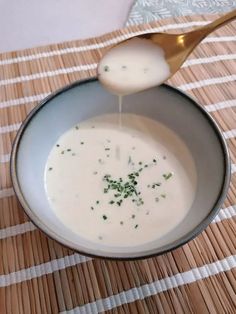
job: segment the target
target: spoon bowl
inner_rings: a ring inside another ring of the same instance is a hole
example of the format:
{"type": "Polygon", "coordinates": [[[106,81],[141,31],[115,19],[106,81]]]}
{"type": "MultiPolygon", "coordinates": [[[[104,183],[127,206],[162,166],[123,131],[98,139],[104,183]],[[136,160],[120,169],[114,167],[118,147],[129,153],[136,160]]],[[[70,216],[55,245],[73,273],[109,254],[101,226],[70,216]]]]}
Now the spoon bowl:
{"type": "MultiPolygon", "coordinates": [[[[126,59],[131,59],[134,64],[135,55],[140,54],[140,50],[145,49],[148,51],[149,47],[146,42],[155,46],[162,50],[165,62],[169,67],[168,75],[164,75],[162,79],[158,80],[153,80],[150,84],[143,79],[143,86],[138,85],[136,91],[140,91],[153,86],[159,85],[168,79],[176,73],[197,45],[207,36],[218,28],[228,23],[236,18],[236,10],[234,10],[217,19],[211,23],[207,24],[207,25],[190,32],[179,34],[157,33],[147,33],[127,39],[114,46],[103,56],[98,65],[98,78],[105,88],[112,92],[118,94],[129,94],[125,91],[124,93],[118,88],[118,92],[116,93],[116,89],[115,84],[123,80],[123,86],[128,84],[126,76],[117,76],[117,81],[115,80],[113,74],[108,77],[105,73],[101,71],[101,64],[102,66],[109,53],[110,57],[113,52],[125,48],[122,54],[126,53],[127,55],[126,59]],[[128,55],[127,52],[129,43],[135,39],[133,38],[140,39],[140,46],[134,47],[132,54],[128,55]],[[147,50],[144,45],[147,45],[147,50]]],[[[146,59],[142,56],[137,63],[129,70],[134,72],[139,65],[146,59]]],[[[114,59],[110,58],[114,66],[120,62],[119,55],[115,55],[114,59]]],[[[151,55],[150,62],[155,63],[155,56],[151,55]]],[[[156,68],[158,68],[160,63],[158,61],[158,53],[156,59],[157,61],[156,68]]],[[[134,73],[133,77],[135,80],[138,75],[134,73]]],[[[133,88],[130,88],[130,93],[134,92],[133,88]]],[[[148,52],[145,58],[149,58],[148,52]]],[[[124,60],[124,56],[122,56],[122,61],[124,60]]]]}

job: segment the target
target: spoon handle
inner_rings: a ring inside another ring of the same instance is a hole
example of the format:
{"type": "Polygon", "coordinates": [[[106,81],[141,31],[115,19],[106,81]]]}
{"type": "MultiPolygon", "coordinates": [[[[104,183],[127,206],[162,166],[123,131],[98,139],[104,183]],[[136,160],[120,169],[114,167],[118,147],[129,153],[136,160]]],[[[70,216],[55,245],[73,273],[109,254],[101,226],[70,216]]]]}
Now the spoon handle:
{"type": "Polygon", "coordinates": [[[212,22],[206,25],[204,28],[209,30],[209,32],[211,32],[220,27],[235,19],[236,17],[236,10],[234,10],[226,14],[212,22]]]}

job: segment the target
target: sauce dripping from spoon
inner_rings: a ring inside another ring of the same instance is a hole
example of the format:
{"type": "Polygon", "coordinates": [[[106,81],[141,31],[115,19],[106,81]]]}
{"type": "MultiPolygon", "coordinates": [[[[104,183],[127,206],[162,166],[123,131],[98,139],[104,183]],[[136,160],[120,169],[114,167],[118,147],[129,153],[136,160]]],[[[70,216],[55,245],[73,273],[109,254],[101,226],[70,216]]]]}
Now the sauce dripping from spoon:
{"type": "Polygon", "coordinates": [[[132,38],[114,47],[107,52],[101,60],[98,66],[98,78],[102,85],[110,92],[118,96],[119,108],[119,124],[121,127],[122,100],[123,100],[122,96],[128,95],[134,93],[159,85],[165,81],[170,75],[170,69],[168,63],[166,62],[163,49],[149,40],[138,38],[132,38]]]}

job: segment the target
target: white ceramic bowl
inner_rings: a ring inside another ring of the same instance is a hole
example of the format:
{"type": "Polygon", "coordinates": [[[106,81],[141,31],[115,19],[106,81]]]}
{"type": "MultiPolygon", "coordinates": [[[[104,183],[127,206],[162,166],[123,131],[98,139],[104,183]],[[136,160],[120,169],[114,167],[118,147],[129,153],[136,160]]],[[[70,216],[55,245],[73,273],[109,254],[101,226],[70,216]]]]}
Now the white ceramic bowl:
{"type": "Polygon", "coordinates": [[[202,231],[211,221],[215,216],[226,195],[230,177],[230,165],[229,156],[225,141],[218,127],[209,115],[193,100],[181,92],[166,85],[129,96],[125,99],[124,112],[134,113],[155,119],[172,129],[185,142],[192,154],[196,165],[198,180],[196,196],[192,207],[183,222],[161,239],[142,245],[133,247],[119,248],[96,244],[80,237],[67,228],[54,214],[47,199],[44,184],[44,170],[48,155],[52,147],[60,135],[80,121],[87,119],[100,114],[117,112],[117,98],[106,92],[96,80],[89,80],[70,85],[51,95],[41,102],[28,116],[19,130],[13,147],[11,161],[11,172],[13,184],[16,194],[26,213],[34,223],[50,237],[67,246],[83,254],[108,258],[126,259],[141,258],[160,254],[176,248],[192,239],[202,231]]]}

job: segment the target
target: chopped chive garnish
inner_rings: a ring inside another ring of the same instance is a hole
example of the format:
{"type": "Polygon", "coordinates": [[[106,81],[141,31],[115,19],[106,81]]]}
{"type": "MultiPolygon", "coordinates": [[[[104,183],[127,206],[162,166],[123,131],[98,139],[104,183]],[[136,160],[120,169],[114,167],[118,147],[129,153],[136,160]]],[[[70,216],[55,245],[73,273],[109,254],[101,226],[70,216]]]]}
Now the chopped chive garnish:
{"type": "Polygon", "coordinates": [[[67,149],[68,152],[72,151],[70,150],[72,149],[67,149]]]}
{"type": "Polygon", "coordinates": [[[162,199],[163,198],[166,198],[166,194],[161,194],[162,199]]]}
{"type": "Polygon", "coordinates": [[[48,170],[50,171],[54,169],[52,168],[51,166],[48,170]]]}
{"type": "Polygon", "coordinates": [[[137,229],[138,228],[138,224],[136,224],[134,228],[137,229]]]}
{"type": "Polygon", "coordinates": [[[107,220],[107,216],[105,215],[102,216],[104,220],[107,220]]]}
{"type": "Polygon", "coordinates": [[[91,206],[91,210],[94,210],[94,208],[95,207],[91,206]]]}
{"type": "Polygon", "coordinates": [[[105,148],[105,151],[109,151],[111,149],[109,148],[105,148]]]}
{"type": "Polygon", "coordinates": [[[139,165],[142,165],[142,162],[140,160],[139,165]]]}
{"type": "Polygon", "coordinates": [[[123,225],[125,223],[122,221],[120,221],[120,225],[123,225]]]}
{"type": "Polygon", "coordinates": [[[133,220],[135,217],[134,213],[131,217],[133,220]]]}
{"type": "Polygon", "coordinates": [[[153,159],[153,162],[156,163],[157,162],[156,159],[153,159]]]}
{"type": "Polygon", "coordinates": [[[101,165],[102,164],[104,163],[102,159],[100,158],[99,157],[98,161],[101,165]]]}
{"type": "Polygon", "coordinates": [[[96,202],[96,204],[99,204],[100,203],[98,199],[96,202]]]}
{"type": "Polygon", "coordinates": [[[56,147],[60,147],[59,143],[58,145],[57,143],[56,147]]]}
{"type": "Polygon", "coordinates": [[[116,202],[118,206],[121,206],[121,203],[124,201],[120,200],[116,202]]]}
{"type": "Polygon", "coordinates": [[[85,143],[83,141],[79,143],[82,145],[85,143]]]}
{"type": "Polygon", "coordinates": [[[161,183],[159,181],[158,183],[154,183],[152,184],[152,188],[155,189],[157,187],[161,186],[161,183]]]}
{"type": "Polygon", "coordinates": [[[110,204],[114,204],[115,203],[112,199],[109,203],[110,204]]]}
{"type": "Polygon", "coordinates": [[[109,70],[109,66],[105,65],[104,67],[104,71],[107,72],[109,72],[110,68],[109,70]]]}
{"type": "Polygon", "coordinates": [[[170,179],[173,175],[174,174],[170,172],[166,174],[163,174],[163,176],[165,179],[166,180],[170,179]]]}

